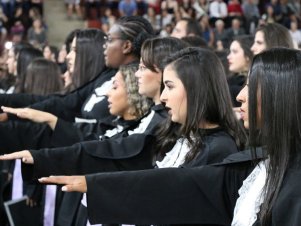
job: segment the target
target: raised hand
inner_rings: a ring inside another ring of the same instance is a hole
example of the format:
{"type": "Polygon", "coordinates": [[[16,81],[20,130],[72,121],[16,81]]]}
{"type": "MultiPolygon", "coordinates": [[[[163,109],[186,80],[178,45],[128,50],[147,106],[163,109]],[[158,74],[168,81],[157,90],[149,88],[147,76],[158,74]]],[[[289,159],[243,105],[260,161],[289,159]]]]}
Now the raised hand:
{"type": "Polygon", "coordinates": [[[69,192],[77,192],[86,193],[87,191],[87,185],[85,176],[52,176],[48,177],[44,177],[39,179],[39,182],[42,183],[50,184],[54,184],[65,185],[62,187],[62,191],[69,192]]]}
{"type": "Polygon", "coordinates": [[[53,130],[55,127],[57,122],[57,118],[56,116],[49,113],[29,108],[14,108],[2,106],[1,109],[4,111],[2,112],[13,114],[21,118],[30,120],[37,123],[47,123],[53,130]]]}
{"type": "Polygon", "coordinates": [[[7,154],[0,156],[0,160],[10,160],[21,159],[23,163],[30,164],[34,164],[34,162],[33,158],[31,154],[28,150],[23,150],[25,151],[16,152],[9,154],[7,154]]]}

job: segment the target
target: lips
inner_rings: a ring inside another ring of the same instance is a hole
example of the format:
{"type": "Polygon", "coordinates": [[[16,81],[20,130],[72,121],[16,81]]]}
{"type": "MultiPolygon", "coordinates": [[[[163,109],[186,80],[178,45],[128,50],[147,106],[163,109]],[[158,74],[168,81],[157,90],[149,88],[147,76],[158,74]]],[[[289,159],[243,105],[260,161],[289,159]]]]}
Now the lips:
{"type": "Polygon", "coordinates": [[[245,112],[241,107],[240,110],[240,116],[242,120],[243,118],[243,121],[246,116],[245,112]]]}
{"type": "Polygon", "coordinates": [[[171,115],[172,114],[171,109],[170,107],[166,106],[165,107],[169,115],[170,114],[171,115]]]}

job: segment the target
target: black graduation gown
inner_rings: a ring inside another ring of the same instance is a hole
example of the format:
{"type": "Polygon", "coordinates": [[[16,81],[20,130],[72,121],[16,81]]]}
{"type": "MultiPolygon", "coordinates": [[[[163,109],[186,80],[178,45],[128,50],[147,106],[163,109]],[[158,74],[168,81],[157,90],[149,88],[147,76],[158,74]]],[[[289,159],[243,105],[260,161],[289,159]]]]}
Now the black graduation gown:
{"type": "Polygon", "coordinates": [[[200,148],[200,152],[194,157],[194,159],[189,162],[182,165],[182,167],[188,167],[186,168],[195,167],[216,163],[220,162],[229,155],[235,153],[239,151],[237,146],[233,138],[226,132],[220,127],[216,128],[210,129],[200,129],[203,135],[203,144],[200,148]]]}
{"type": "Polygon", "coordinates": [[[50,147],[57,147],[70,146],[76,143],[93,140],[98,140],[108,131],[113,131],[107,136],[112,136],[119,132],[124,131],[130,130],[131,128],[135,128],[140,122],[141,119],[133,120],[124,120],[121,118],[115,118],[117,117],[112,115],[102,120],[98,120],[97,122],[93,123],[76,123],[68,122],[62,119],[58,119],[56,126],[51,135],[51,143],[50,147]],[[118,130],[115,129],[118,127],[118,130]]]}
{"type": "MultiPolygon", "coordinates": [[[[75,116],[86,117],[88,118],[93,116],[96,119],[103,119],[110,116],[107,105],[107,100],[103,96],[95,97],[101,92],[97,91],[102,84],[111,79],[111,77],[115,74],[115,70],[108,69],[94,80],[86,85],[68,95],[59,98],[59,97],[48,98],[46,101],[37,103],[31,106],[40,110],[44,110],[53,113],[59,117],[61,116],[67,120],[73,121],[75,116]],[[86,111],[84,110],[86,106],[84,102],[89,103],[90,99],[94,99],[94,105],[91,105],[91,111],[86,111]],[[83,110],[81,112],[81,106],[83,110]]],[[[8,153],[25,149],[38,149],[48,147],[54,147],[70,145],[76,142],[72,138],[72,135],[76,132],[66,121],[65,125],[59,125],[59,130],[65,130],[65,134],[63,142],[57,142],[55,141],[63,138],[52,137],[53,131],[45,124],[39,124],[28,121],[18,121],[10,120],[6,122],[0,123],[0,134],[2,139],[0,141],[0,154],[8,153]],[[75,132],[72,134],[69,132],[71,131],[75,132]],[[71,135],[66,136],[67,133],[71,135]]],[[[83,127],[77,130],[80,135],[79,131],[84,130],[83,128],[89,126],[80,126],[83,127]]],[[[8,99],[10,95],[0,96],[0,102],[3,96],[8,99]]],[[[35,95],[23,95],[30,97],[35,95]]],[[[96,122],[94,129],[98,126],[96,122]]],[[[11,99],[14,100],[14,93],[11,99]]]]}
{"type": "MultiPolygon", "coordinates": [[[[107,130],[111,130],[113,134],[118,131],[114,131],[117,125],[121,127],[122,131],[128,130],[138,125],[141,120],[126,120],[120,119],[116,120],[114,117],[110,117],[97,123],[78,123],[74,124],[63,120],[58,121],[56,128],[52,137],[53,137],[52,144],[54,141],[56,146],[68,145],[68,142],[72,144],[73,143],[84,140],[95,140],[99,139],[100,135],[104,135],[107,130]]],[[[82,208],[81,204],[82,194],[78,193],[65,193],[61,199],[59,205],[56,206],[55,226],[74,226],[81,225],[85,226],[87,221],[87,212],[86,208],[82,208]]]]}
{"type": "MultiPolygon", "coordinates": [[[[108,116],[109,112],[107,106],[107,101],[103,93],[99,92],[99,87],[107,81],[109,81],[115,74],[117,70],[111,69],[105,69],[93,80],[70,93],[66,95],[58,95],[42,96],[27,94],[0,94],[0,106],[19,107],[25,107],[30,105],[30,107],[35,109],[44,111],[49,112],[67,121],[74,121],[75,117],[83,118],[96,119],[101,119],[108,116]],[[91,106],[89,110],[84,110],[91,99],[94,99],[95,104],[91,106]]],[[[19,119],[12,115],[9,115],[10,119],[19,119]]]]}
{"type": "MultiPolygon", "coordinates": [[[[217,164],[214,166],[207,166],[191,168],[171,168],[137,171],[128,172],[100,173],[86,176],[88,193],[87,191],[88,214],[91,224],[112,222],[116,223],[137,224],[197,224],[230,225],[232,220],[233,212],[236,201],[238,197],[238,190],[241,186],[243,181],[253,169],[255,164],[249,150],[231,155],[221,164],[217,164]]],[[[263,155],[259,150],[257,161],[261,159],[263,155]]]]}
{"type": "MultiPolygon", "coordinates": [[[[87,196],[89,219],[91,223],[114,222],[139,223],[144,224],[157,223],[161,224],[170,223],[184,225],[188,223],[201,225],[205,224],[226,225],[231,225],[235,203],[238,196],[237,191],[241,186],[243,181],[253,169],[254,165],[250,158],[248,162],[242,155],[236,160],[216,166],[210,166],[188,169],[168,169],[126,172],[108,173],[102,173],[86,176],[88,189],[87,196]]],[[[271,226],[299,226],[301,223],[301,183],[299,179],[301,175],[300,165],[296,168],[290,168],[287,172],[278,196],[272,209],[271,226]]],[[[261,224],[258,219],[253,225],[260,226],[261,224]]]]}
{"type": "MultiPolygon", "coordinates": [[[[26,180],[36,179],[43,176],[63,174],[67,175],[78,174],[83,174],[97,172],[143,169],[152,168],[153,166],[152,162],[153,154],[152,150],[154,139],[155,141],[154,133],[156,126],[167,117],[167,113],[163,105],[157,105],[152,107],[152,109],[150,113],[141,120],[147,123],[142,123],[142,128],[146,127],[146,131],[139,132],[132,134],[127,130],[124,131],[108,139],[90,141],[79,143],[69,147],[56,148],[50,149],[30,150],[30,151],[34,159],[34,165],[22,164],[22,171],[23,179],[26,180]]],[[[140,128],[141,124],[140,125],[136,128],[140,128]]]]}

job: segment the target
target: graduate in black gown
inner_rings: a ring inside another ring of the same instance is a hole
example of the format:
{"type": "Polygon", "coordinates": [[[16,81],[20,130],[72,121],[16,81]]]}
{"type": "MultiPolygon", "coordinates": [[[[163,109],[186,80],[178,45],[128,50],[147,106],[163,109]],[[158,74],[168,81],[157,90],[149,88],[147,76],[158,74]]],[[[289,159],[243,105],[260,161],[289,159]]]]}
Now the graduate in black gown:
{"type": "Polygon", "coordinates": [[[261,53],[255,56],[251,67],[247,84],[236,98],[242,103],[241,114],[245,127],[249,128],[251,150],[232,155],[219,164],[191,169],[169,169],[111,173],[102,173],[84,176],[63,176],[44,178],[39,180],[44,183],[53,183],[64,184],[63,191],[72,191],[87,192],[89,218],[92,223],[117,222],[148,224],[213,224],[217,225],[296,226],[301,224],[301,201],[300,166],[300,159],[301,123],[300,118],[301,104],[301,51],[283,48],[276,48],[261,53]],[[256,145],[263,145],[263,150],[256,149],[256,145]]]}
{"type": "MultiPolygon", "coordinates": [[[[195,49],[200,51],[189,52],[193,61],[192,66],[199,66],[196,71],[193,67],[189,68],[182,67],[192,60],[185,54],[179,64],[172,64],[164,70],[164,82],[165,88],[161,96],[161,100],[164,101],[171,113],[171,117],[167,123],[160,132],[160,139],[164,139],[164,133],[168,139],[164,141],[158,139],[159,143],[158,147],[163,151],[159,153],[163,160],[156,163],[158,167],[192,167],[220,161],[229,154],[237,152],[238,150],[236,142],[242,142],[242,136],[236,135],[238,132],[242,132],[232,110],[229,92],[225,85],[226,77],[222,70],[222,66],[215,55],[211,51],[195,49]],[[208,71],[205,67],[208,62],[217,61],[216,65],[213,69],[208,71]],[[207,84],[195,94],[194,89],[198,87],[202,84],[207,84]],[[197,100],[199,101],[196,108],[189,102],[197,100]],[[175,74],[175,70],[181,75],[179,80],[175,74]],[[201,109],[206,109],[199,115],[196,113],[201,109]],[[207,97],[209,91],[214,93],[207,97]],[[204,72],[200,77],[199,71],[204,72]],[[171,132],[167,130],[168,128],[172,128],[171,132]],[[166,154],[168,147],[170,151],[166,154]],[[191,84],[191,80],[196,81],[191,84]],[[193,119],[190,123],[188,119],[193,119]],[[221,117],[225,120],[220,121],[221,117]],[[188,131],[186,135],[184,131],[188,131]]],[[[69,174],[76,169],[76,172],[89,171],[111,171],[120,170],[120,168],[114,169],[104,161],[96,160],[87,157],[83,154],[79,155],[73,152],[74,157],[68,154],[70,160],[67,168],[61,165],[57,160],[42,169],[41,166],[46,163],[42,160],[52,161],[59,157],[63,159],[67,149],[59,151],[55,150],[49,150],[40,156],[45,155],[41,158],[35,158],[36,156],[40,154],[41,150],[34,154],[36,174],[50,174],[54,174],[59,172],[69,174]],[[76,165],[72,170],[70,165],[76,165]],[[55,163],[55,167],[50,166],[55,163]],[[82,156],[80,159],[76,156],[82,156]]],[[[144,91],[150,88],[150,79],[156,75],[153,73],[145,72],[147,63],[142,61],[140,66],[142,71],[144,71],[143,76],[137,73],[139,80],[139,91],[144,91]]],[[[115,160],[121,167],[124,161],[128,162],[127,170],[133,169],[134,166],[129,166],[130,162],[134,163],[134,159],[115,160]]],[[[24,151],[10,155],[13,156],[27,158],[28,151],[24,151]]],[[[113,144],[110,148],[114,147],[118,148],[117,143],[113,141],[107,142],[113,144]]],[[[152,47],[151,41],[147,41],[144,45],[152,47]]],[[[105,150],[98,149],[103,152],[108,153],[105,149],[109,147],[102,146],[105,150]]],[[[119,151],[128,147],[124,146],[120,146],[119,151]]],[[[27,164],[31,161],[28,157],[27,164]]],[[[161,49],[161,45],[156,45],[161,49]]],[[[91,144],[91,149],[95,150],[91,144]]],[[[81,143],[82,147],[86,144],[81,143]]],[[[132,146],[137,145],[132,143],[132,146]]]]}
{"type": "Polygon", "coordinates": [[[136,61],[138,61],[140,57],[140,48],[145,38],[154,34],[151,24],[144,18],[138,16],[120,17],[109,31],[104,54],[105,56],[105,63],[108,68],[99,68],[99,73],[94,80],[84,85],[67,95],[45,97],[39,98],[41,97],[30,95],[0,95],[0,106],[19,107],[23,107],[30,106],[35,109],[49,112],[67,121],[74,121],[76,117],[80,118],[97,119],[103,118],[101,114],[102,111],[107,111],[107,103],[105,100],[105,95],[102,91],[102,85],[112,77],[117,72],[111,68],[117,69],[120,65],[136,61]],[[135,48],[133,47],[133,43],[135,43],[135,48]]]}
{"type": "MultiPolygon", "coordinates": [[[[60,118],[64,119],[66,123],[62,122],[60,125],[65,131],[72,130],[73,125],[67,121],[74,121],[74,117],[86,118],[102,119],[108,116],[107,103],[105,95],[111,83],[109,80],[115,72],[107,76],[103,75],[98,77],[87,85],[61,98],[51,98],[42,103],[36,103],[47,107],[46,111],[55,115],[60,118]],[[107,112],[106,115],[102,113],[107,112]],[[93,118],[91,114],[95,115],[93,118]]],[[[103,65],[104,59],[107,66],[117,68],[121,65],[139,60],[141,46],[144,40],[152,34],[152,29],[150,24],[142,18],[130,17],[119,18],[118,22],[112,27],[105,42],[103,37],[99,41],[99,34],[96,39],[99,43],[94,47],[100,47],[99,51],[103,52],[103,45],[105,44],[104,56],[98,52],[96,54],[102,56],[102,60],[97,58],[101,62],[96,62],[103,65]],[[121,38],[116,39],[117,36],[121,38]]],[[[0,149],[2,153],[29,148],[35,148],[64,146],[73,144],[74,140],[69,141],[67,144],[56,142],[50,139],[52,132],[42,124],[38,125],[27,122],[21,124],[18,122],[9,122],[8,125],[0,125],[0,131],[6,131],[10,130],[16,135],[4,134],[6,136],[0,144],[0,149]],[[12,142],[12,137],[19,137],[16,142],[12,142]]],[[[71,65],[77,68],[77,61],[71,65]]],[[[82,67],[77,69],[82,72],[82,67]]],[[[92,41],[90,43],[85,45],[92,45],[92,41]]],[[[89,41],[86,37],[85,42],[89,41]]]]}

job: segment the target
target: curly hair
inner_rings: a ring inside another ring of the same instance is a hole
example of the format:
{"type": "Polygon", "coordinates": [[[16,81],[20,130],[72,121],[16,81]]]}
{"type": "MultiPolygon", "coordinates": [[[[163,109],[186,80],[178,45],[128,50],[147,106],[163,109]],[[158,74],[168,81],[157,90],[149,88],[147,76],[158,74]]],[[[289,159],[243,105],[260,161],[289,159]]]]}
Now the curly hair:
{"type": "Polygon", "coordinates": [[[138,91],[139,87],[138,88],[137,78],[135,77],[135,73],[138,69],[138,63],[131,63],[133,64],[129,64],[120,66],[119,70],[121,73],[123,77],[125,82],[128,99],[131,111],[130,113],[138,118],[139,118],[146,114],[149,110],[152,104],[153,104],[151,100],[145,96],[140,95],[138,91]]]}

